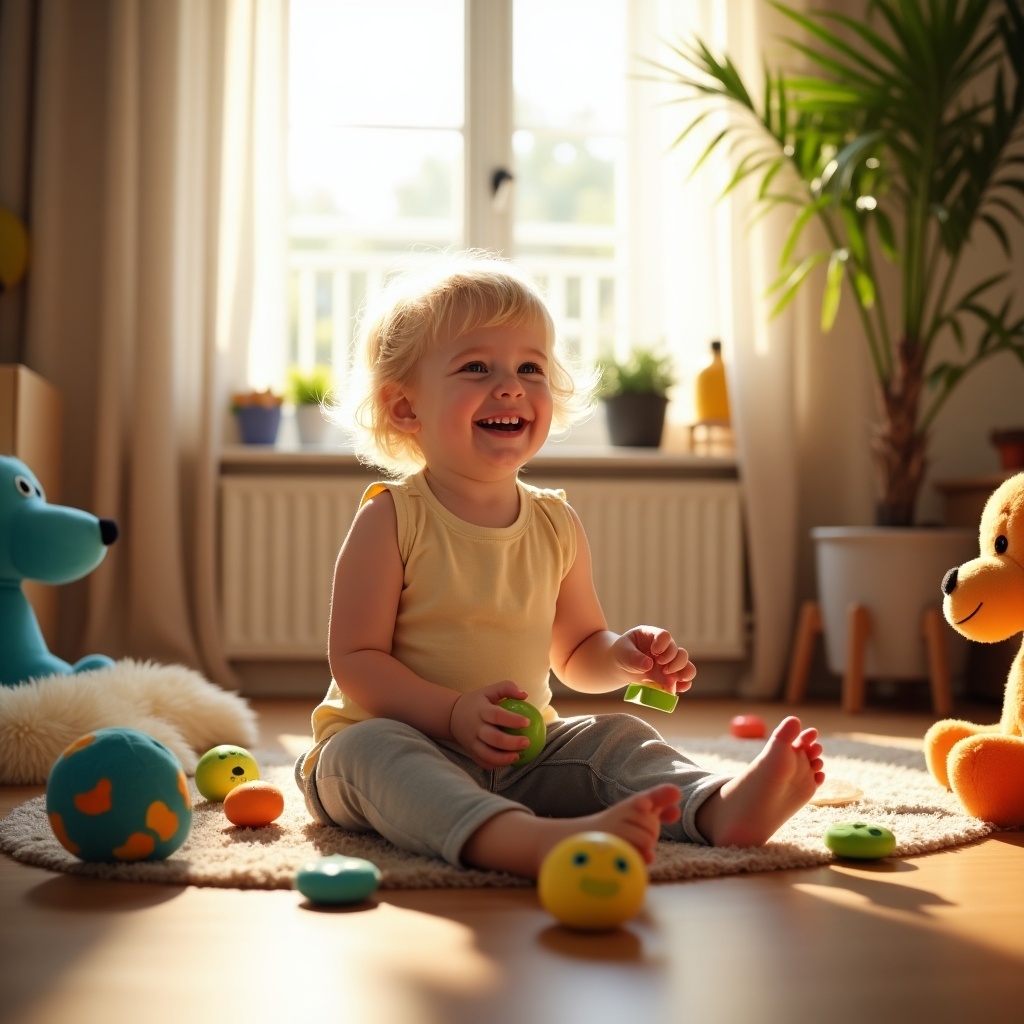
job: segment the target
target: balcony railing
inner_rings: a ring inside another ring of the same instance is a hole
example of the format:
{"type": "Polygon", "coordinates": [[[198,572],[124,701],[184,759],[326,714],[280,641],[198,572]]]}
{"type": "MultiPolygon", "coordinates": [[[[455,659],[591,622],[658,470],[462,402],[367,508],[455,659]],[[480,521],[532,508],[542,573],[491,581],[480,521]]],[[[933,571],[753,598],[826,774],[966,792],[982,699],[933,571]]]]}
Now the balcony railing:
{"type": "MultiPolygon", "coordinates": [[[[339,381],[352,366],[354,334],[361,308],[381,290],[396,269],[432,259],[428,246],[444,248],[445,231],[417,222],[418,247],[408,246],[409,231],[395,230],[391,237],[374,236],[374,248],[345,247],[342,234],[332,233],[329,219],[303,217],[292,220],[289,256],[289,328],[288,363],[308,368],[327,362],[339,381]]],[[[539,225],[519,231],[520,264],[532,277],[545,296],[570,358],[585,366],[612,352],[621,335],[621,268],[611,256],[579,252],[583,249],[605,253],[614,252],[612,229],[564,225],[539,225]]]]}

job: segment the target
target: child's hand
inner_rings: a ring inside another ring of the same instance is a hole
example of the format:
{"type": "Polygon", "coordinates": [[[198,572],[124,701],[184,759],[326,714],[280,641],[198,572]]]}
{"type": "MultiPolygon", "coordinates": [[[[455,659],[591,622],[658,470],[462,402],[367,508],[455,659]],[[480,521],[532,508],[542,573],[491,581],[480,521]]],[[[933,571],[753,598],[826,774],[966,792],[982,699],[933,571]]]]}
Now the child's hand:
{"type": "Polygon", "coordinates": [[[628,630],[613,644],[612,651],[616,666],[640,681],[649,679],[671,693],[678,693],[687,690],[696,674],[696,666],[691,662],[685,649],[679,647],[669,632],[660,628],[643,625],[628,630]]]}
{"type": "Polygon", "coordinates": [[[460,695],[452,709],[449,730],[454,741],[459,744],[478,766],[487,769],[504,767],[514,763],[522,750],[530,744],[527,737],[504,732],[501,727],[524,728],[529,724],[529,719],[498,706],[500,701],[508,697],[525,700],[529,695],[510,680],[506,680],[460,695]]]}

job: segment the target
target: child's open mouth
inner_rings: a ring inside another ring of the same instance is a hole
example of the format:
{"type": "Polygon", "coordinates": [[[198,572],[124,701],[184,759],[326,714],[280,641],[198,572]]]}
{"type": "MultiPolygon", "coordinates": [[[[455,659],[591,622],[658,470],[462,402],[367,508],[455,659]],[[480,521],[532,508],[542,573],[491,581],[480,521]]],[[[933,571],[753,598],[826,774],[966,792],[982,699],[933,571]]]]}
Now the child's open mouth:
{"type": "Polygon", "coordinates": [[[508,416],[502,417],[489,418],[476,421],[477,425],[484,429],[510,433],[519,431],[525,427],[527,422],[519,417],[508,416]]]}

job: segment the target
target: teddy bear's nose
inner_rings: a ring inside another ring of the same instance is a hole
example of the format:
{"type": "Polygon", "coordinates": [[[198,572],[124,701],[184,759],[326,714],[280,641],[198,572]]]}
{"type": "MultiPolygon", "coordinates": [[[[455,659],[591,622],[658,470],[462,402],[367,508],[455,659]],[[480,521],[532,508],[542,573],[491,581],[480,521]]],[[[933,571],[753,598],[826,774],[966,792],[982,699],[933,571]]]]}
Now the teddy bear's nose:
{"type": "Polygon", "coordinates": [[[950,595],[955,589],[957,585],[958,567],[954,567],[947,572],[942,581],[942,591],[944,595],[950,595]]]}

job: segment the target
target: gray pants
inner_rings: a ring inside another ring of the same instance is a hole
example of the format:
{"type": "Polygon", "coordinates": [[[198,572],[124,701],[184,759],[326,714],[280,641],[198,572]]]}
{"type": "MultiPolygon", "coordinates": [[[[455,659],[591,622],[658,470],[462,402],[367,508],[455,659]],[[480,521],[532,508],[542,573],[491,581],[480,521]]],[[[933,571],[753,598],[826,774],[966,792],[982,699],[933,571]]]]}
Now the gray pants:
{"type": "Polygon", "coordinates": [[[314,819],[357,832],[376,831],[400,848],[442,858],[459,867],[462,846],[485,821],[512,808],[548,817],[570,818],[591,814],[660,783],[673,783],[682,790],[681,821],[662,828],[662,838],[707,845],[695,822],[697,809],[730,778],[702,769],[664,741],[655,729],[628,713],[566,718],[549,726],[544,751],[530,764],[490,770],[480,768],[456,746],[435,742],[408,725],[391,719],[373,719],[352,725],[330,739],[322,751],[314,775],[303,784],[297,768],[296,775],[314,819]]]}

